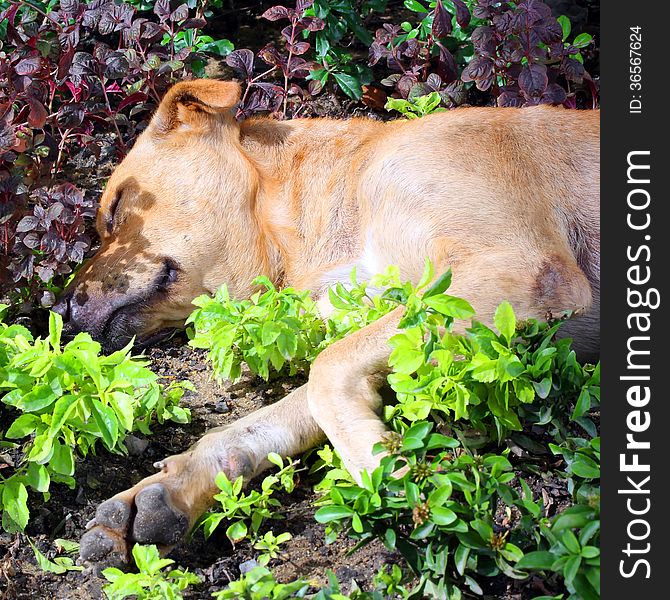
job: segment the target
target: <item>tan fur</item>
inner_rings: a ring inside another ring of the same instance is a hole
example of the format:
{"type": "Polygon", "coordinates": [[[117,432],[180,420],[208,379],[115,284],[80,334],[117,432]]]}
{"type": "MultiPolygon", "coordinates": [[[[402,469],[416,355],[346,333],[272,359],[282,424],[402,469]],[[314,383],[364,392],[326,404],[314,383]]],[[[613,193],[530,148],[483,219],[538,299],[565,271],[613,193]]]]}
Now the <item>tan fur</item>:
{"type": "MultiPolygon", "coordinates": [[[[103,241],[101,250],[75,281],[70,316],[94,332],[107,331],[94,315],[119,306],[130,296],[139,336],[180,323],[191,311],[190,299],[226,283],[235,297],[249,295],[252,278],[263,273],[278,284],[313,290],[317,297],[338,280],[346,282],[353,266],[362,280],[395,263],[404,278],[417,281],[428,256],[439,274],[451,267],[454,275],[450,293],[468,298],[483,321],[490,321],[498,303],[509,299],[520,317],[539,317],[568,310],[583,314],[567,328],[585,355],[597,355],[599,339],[599,113],[541,106],[527,109],[473,108],[455,110],[412,121],[377,122],[361,118],[345,121],[318,119],[281,122],[258,117],[237,125],[229,110],[240,95],[237,83],[208,81],[179,83],[169,92],[152,123],[113,174],[102,197],[98,226],[103,241]],[[152,296],[149,289],[165,257],[179,264],[179,278],[163,293],[152,296]],[[107,232],[109,210],[120,195],[113,228],[107,232]]],[[[376,390],[388,357],[387,339],[395,332],[401,309],[326,350],[313,365],[309,383],[284,401],[224,430],[206,435],[193,451],[168,460],[156,478],[167,486],[174,501],[194,520],[211,500],[213,478],[218,469],[250,475],[262,468],[268,450],[289,454],[306,449],[326,432],[354,475],[376,463],[369,450],[385,429],[376,414],[380,403],[376,390]]],[[[131,501],[144,483],[124,495],[131,501]]]]}

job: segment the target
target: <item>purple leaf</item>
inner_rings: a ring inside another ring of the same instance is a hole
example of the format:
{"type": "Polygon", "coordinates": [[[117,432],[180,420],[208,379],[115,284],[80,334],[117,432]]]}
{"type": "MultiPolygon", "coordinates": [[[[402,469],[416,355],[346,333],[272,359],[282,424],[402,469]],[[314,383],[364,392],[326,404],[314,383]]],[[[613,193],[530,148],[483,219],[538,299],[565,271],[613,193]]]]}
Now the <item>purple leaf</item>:
{"type": "Polygon", "coordinates": [[[154,14],[156,14],[162,22],[167,20],[169,17],[171,12],[170,7],[170,0],[156,0],[154,7],[154,14]]]}
{"type": "Polygon", "coordinates": [[[582,83],[585,74],[585,70],[583,64],[572,58],[565,58],[561,65],[561,71],[565,74],[566,78],[576,83],[582,83]]]}
{"type": "Polygon", "coordinates": [[[474,57],[460,75],[463,82],[475,81],[479,90],[486,90],[491,86],[494,69],[493,61],[487,57],[482,57],[480,58],[474,57]]]}
{"type": "Polygon", "coordinates": [[[27,232],[34,230],[38,226],[39,222],[38,218],[31,215],[29,215],[22,218],[17,225],[16,229],[17,233],[27,232]]]}
{"type": "Polygon", "coordinates": [[[319,31],[324,29],[326,25],[322,19],[315,17],[307,16],[309,17],[303,17],[300,22],[302,26],[310,32],[314,32],[319,31]]]}
{"type": "Polygon", "coordinates": [[[75,16],[78,12],[80,5],[80,0],[60,0],[60,7],[61,11],[62,11],[70,16],[75,16]]]}
{"type": "Polygon", "coordinates": [[[432,35],[436,38],[443,38],[449,35],[452,31],[451,15],[446,10],[441,0],[437,0],[436,8],[434,10],[432,28],[432,35]]]}
{"type": "Polygon", "coordinates": [[[567,95],[565,90],[559,85],[554,83],[548,85],[546,90],[541,99],[542,103],[559,105],[563,103],[567,99],[567,95]]]}
{"type": "Polygon", "coordinates": [[[297,42],[291,45],[288,45],[289,49],[296,55],[301,55],[307,52],[310,48],[310,44],[306,42],[297,42]]]}
{"type": "Polygon", "coordinates": [[[273,6],[265,11],[261,16],[263,18],[270,21],[276,21],[282,19],[289,19],[289,9],[283,6],[273,6]]]}
{"type": "Polygon", "coordinates": [[[33,55],[25,58],[19,61],[14,68],[15,72],[19,75],[31,75],[36,73],[40,68],[42,64],[41,58],[37,55],[33,55]]]}
{"type": "Polygon", "coordinates": [[[494,29],[489,26],[479,26],[473,32],[471,38],[472,43],[479,54],[490,56],[494,56],[496,52],[496,48],[497,42],[494,29]]]}
{"type": "Polygon", "coordinates": [[[452,0],[456,10],[456,20],[458,24],[461,28],[465,28],[469,25],[471,18],[470,12],[466,4],[461,0],[452,0]]]}
{"type": "Polygon", "coordinates": [[[248,49],[239,49],[232,52],[225,58],[227,65],[241,73],[244,78],[249,80],[253,77],[254,53],[248,49]]]}
{"type": "Polygon", "coordinates": [[[521,89],[529,98],[540,98],[546,89],[548,82],[546,65],[534,63],[533,64],[524,66],[521,71],[518,82],[521,89]]]}
{"type": "Polygon", "coordinates": [[[170,15],[170,20],[174,22],[183,21],[187,19],[189,12],[187,4],[184,3],[178,6],[170,15]]]}
{"type": "Polygon", "coordinates": [[[296,10],[298,13],[302,13],[313,5],[313,0],[296,0],[296,10]]]}

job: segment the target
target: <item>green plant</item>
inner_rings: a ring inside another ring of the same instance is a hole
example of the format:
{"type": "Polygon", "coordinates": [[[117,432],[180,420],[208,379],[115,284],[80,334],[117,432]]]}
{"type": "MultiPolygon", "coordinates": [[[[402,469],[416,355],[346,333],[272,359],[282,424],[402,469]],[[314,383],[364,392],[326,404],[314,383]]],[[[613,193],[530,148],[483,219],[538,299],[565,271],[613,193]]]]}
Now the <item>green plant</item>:
{"type": "Polygon", "coordinates": [[[432,411],[452,415],[455,422],[466,418],[468,425],[502,440],[509,431],[522,431],[521,417],[539,423],[546,421],[541,409],[550,404],[549,414],[579,396],[574,416],[579,419],[599,401],[599,368],[579,365],[569,339],[552,342],[560,323],[551,325],[534,321],[518,323],[511,306],[505,302],[498,307],[494,319],[497,332],[476,321],[465,336],[454,336],[447,331],[440,332],[442,317],[434,312],[436,301],[443,302],[442,296],[424,299],[424,303],[434,303],[429,309],[430,316],[418,326],[409,328],[389,341],[394,349],[388,362],[394,371],[389,377],[389,382],[398,396],[398,404],[386,409],[386,418],[392,420],[399,416],[410,421],[425,419],[432,411]],[[531,405],[536,398],[547,402],[526,410],[525,405],[531,405]]]}
{"type": "MultiPolygon", "coordinates": [[[[223,520],[230,523],[226,530],[226,535],[233,544],[243,541],[250,533],[252,542],[257,543],[260,526],[267,520],[279,517],[274,510],[282,505],[273,495],[279,489],[289,492],[293,491],[295,484],[294,480],[296,463],[290,462],[285,465],[283,459],[275,453],[268,454],[268,460],[279,468],[278,472],[266,476],[261,483],[260,491],[253,489],[248,493],[243,492],[244,481],[242,475],[232,483],[224,473],[219,473],[216,478],[216,484],[221,491],[213,497],[220,505],[221,510],[207,513],[198,524],[203,527],[205,537],[209,537],[223,520]]],[[[282,535],[274,539],[274,544],[282,543],[277,541],[282,535]]],[[[273,540],[268,538],[268,544],[273,540]]]]}
{"type": "Polygon", "coordinates": [[[193,387],[186,382],[172,385],[165,389],[158,384],[156,375],[146,368],[147,360],[131,357],[129,346],[108,356],[100,356],[100,345],[83,332],[61,348],[62,317],[55,313],[50,314],[48,337],[35,339],[27,329],[18,325],[6,325],[1,318],[4,307],[0,305],[0,386],[2,415],[12,423],[3,434],[2,445],[16,452],[15,464],[9,473],[3,471],[0,485],[3,528],[8,531],[23,530],[29,519],[28,488],[42,493],[47,501],[51,481],[74,487],[75,449],[82,458],[96,450],[100,442],[109,452],[126,453],[124,439],[129,432],[138,431],[148,434],[153,419],[161,423],[167,420],[183,423],[189,421],[189,410],[178,405],[185,390],[193,387]]]}
{"type": "Polygon", "coordinates": [[[269,561],[278,557],[281,545],[292,539],[292,535],[290,533],[286,532],[281,533],[276,537],[272,531],[268,531],[254,543],[254,549],[262,551],[258,559],[258,563],[262,566],[267,566],[269,561]]]}
{"type": "MultiPolygon", "coordinates": [[[[272,331],[276,319],[284,326],[313,332],[317,342],[300,355],[300,368],[304,370],[325,346],[365,326],[401,304],[405,307],[398,334],[391,338],[388,381],[397,399],[385,406],[383,415],[392,429],[377,450],[387,453],[377,470],[364,476],[359,487],[344,468],[338,455],[328,446],[316,451],[311,473],[322,472],[316,518],[326,525],[326,541],[330,543],[344,530],[363,544],[376,537],[403,556],[419,582],[411,592],[404,588],[402,570],[379,575],[388,589],[404,597],[409,594],[458,600],[466,593],[483,594],[481,577],[505,576],[522,581],[532,569],[551,573],[555,586],[561,581],[573,599],[594,597],[599,569],[598,526],[587,524],[599,518],[599,441],[591,412],[600,399],[600,367],[579,364],[568,339],[555,339],[562,321],[518,321],[511,305],[504,301],[495,312],[493,328],[474,321],[464,336],[452,333],[453,321],[471,319],[475,312],[465,300],[449,295],[451,272],[436,277],[429,261],[418,284],[402,283],[394,267],[367,283],[358,283],[354,272],[348,286],[338,284],[328,291],[333,314],[322,324],[309,297],[292,289],[287,296],[268,286],[250,304],[226,313],[225,320],[211,298],[211,325],[221,321],[228,327],[238,327],[252,309],[256,325],[272,331]],[[540,457],[554,454],[566,462],[554,475],[564,480],[575,504],[550,520],[522,474],[547,472],[533,461],[516,460],[510,452],[495,445],[512,442],[540,457]],[[531,428],[542,430],[541,436],[527,434],[531,428]],[[577,427],[590,437],[577,437],[577,427]],[[290,325],[281,319],[290,313],[290,325]]],[[[234,516],[241,499],[241,480],[235,484],[225,483],[227,510],[234,516]]],[[[239,365],[250,351],[227,342],[215,348],[235,353],[239,365]]],[[[323,597],[342,597],[337,582],[317,592],[323,597]]],[[[233,523],[229,538],[246,535],[248,529],[233,523]]],[[[371,593],[356,591],[351,598],[381,598],[379,589],[371,593]]],[[[203,330],[204,344],[209,333],[203,330]]]]}
{"type": "Polygon", "coordinates": [[[139,600],[177,600],[183,597],[181,592],[189,586],[201,583],[200,578],[187,570],[172,569],[166,572],[164,569],[175,563],[173,559],[160,558],[157,546],[142,546],[136,543],[132,551],[133,557],[139,573],[125,573],[116,568],[107,568],[102,573],[106,580],[111,582],[102,589],[108,600],[120,600],[132,596],[139,600]]]}
{"type": "MultiPolygon", "coordinates": [[[[74,559],[69,556],[58,556],[54,557],[53,561],[48,558],[36,547],[31,539],[27,538],[35,556],[38,565],[43,571],[58,574],[63,574],[69,571],[82,571],[83,567],[74,564],[74,559]]],[[[65,540],[58,539],[54,542],[67,554],[77,554],[79,549],[79,544],[65,540]]]]}
{"type": "Polygon", "coordinates": [[[187,318],[187,324],[194,324],[194,333],[190,343],[193,347],[209,349],[208,358],[212,363],[215,376],[219,379],[239,380],[242,372],[242,364],[246,363],[252,372],[267,380],[274,374],[293,374],[306,370],[316,357],[325,347],[349,333],[370,323],[397,306],[393,298],[371,294],[370,288],[399,284],[397,269],[390,268],[386,274],[375,277],[368,283],[359,283],[352,271],[350,287],[338,284],[329,290],[329,297],[334,309],[333,315],[325,322],[320,317],[316,304],[310,297],[310,291],[297,291],[291,287],[278,290],[267,277],[257,277],[253,283],[264,288],[245,300],[231,299],[225,284],[213,297],[202,295],[192,302],[198,308],[187,318]]]}
{"type": "Polygon", "coordinates": [[[286,367],[291,376],[311,361],[325,338],[322,324],[319,318],[315,303],[309,298],[309,292],[297,292],[292,287],[278,291],[266,276],[254,279],[254,284],[265,286],[266,292],[257,292],[248,300],[231,300],[226,285],[216,292],[215,297],[201,296],[192,301],[198,307],[187,320],[187,324],[194,323],[195,335],[190,343],[195,348],[209,348],[208,359],[212,361],[216,378],[236,380],[241,376],[241,365],[244,361],[253,372],[267,380],[270,376],[270,369],[280,373],[286,367]]]}
{"type": "Polygon", "coordinates": [[[395,110],[404,116],[409,119],[416,119],[434,113],[447,110],[439,106],[442,100],[438,92],[432,92],[429,94],[412,98],[408,100],[402,99],[389,98],[384,107],[387,111],[395,110]]]}
{"type": "Polygon", "coordinates": [[[264,567],[257,567],[244,574],[238,581],[231,581],[227,588],[212,595],[217,600],[285,600],[289,598],[303,597],[310,586],[309,582],[301,579],[285,584],[278,583],[270,571],[264,567]]]}

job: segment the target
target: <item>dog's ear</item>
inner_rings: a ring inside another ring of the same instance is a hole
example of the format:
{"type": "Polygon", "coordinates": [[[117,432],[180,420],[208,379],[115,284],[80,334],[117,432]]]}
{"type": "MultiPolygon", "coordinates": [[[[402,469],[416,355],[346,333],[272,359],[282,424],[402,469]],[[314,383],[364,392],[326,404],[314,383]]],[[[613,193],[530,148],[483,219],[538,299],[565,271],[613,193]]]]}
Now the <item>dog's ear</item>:
{"type": "Polygon", "coordinates": [[[200,79],[191,81],[179,82],[169,89],[163,98],[152,120],[151,124],[157,134],[165,134],[182,125],[196,126],[201,125],[206,126],[211,124],[211,118],[233,122],[231,109],[240,101],[241,89],[237,82],[208,79],[200,79]]]}

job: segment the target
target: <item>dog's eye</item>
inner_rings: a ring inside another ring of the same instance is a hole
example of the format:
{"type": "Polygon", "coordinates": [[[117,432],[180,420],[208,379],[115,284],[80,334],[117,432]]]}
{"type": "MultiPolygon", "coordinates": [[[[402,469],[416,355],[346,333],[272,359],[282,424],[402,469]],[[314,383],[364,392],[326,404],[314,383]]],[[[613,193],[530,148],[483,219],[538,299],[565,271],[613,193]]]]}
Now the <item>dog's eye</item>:
{"type": "Polygon", "coordinates": [[[121,192],[117,192],[109,207],[106,222],[106,229],[107,233],[111,233],[113,229],[114,225],[114,221],[117,209],[119,205],[120,200],[122,196],[121,192]]]}
{"type": "Polygon", "coordinates": [[[166,289],[177,280],[179,272],[179,267],[176,262],[170,259],[165,259],[163,269],[158,284],[159,289],[164,290],[166,289]]]}

